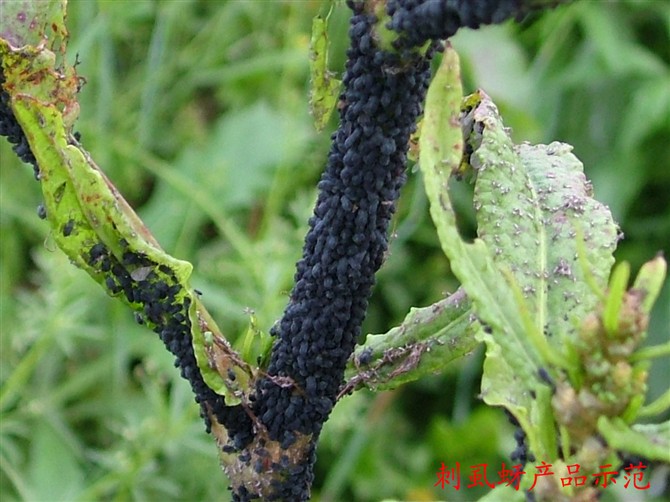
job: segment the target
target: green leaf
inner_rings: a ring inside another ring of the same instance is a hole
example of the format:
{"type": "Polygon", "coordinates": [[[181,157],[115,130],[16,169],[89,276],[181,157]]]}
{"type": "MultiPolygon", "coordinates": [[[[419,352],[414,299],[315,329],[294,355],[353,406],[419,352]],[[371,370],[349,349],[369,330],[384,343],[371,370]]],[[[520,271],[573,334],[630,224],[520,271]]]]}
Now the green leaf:
{"type": "Polygon", "coordinates": [[[327,26],[328,16],[325,20],[320,16],[316,16],[313,20],[310,47],[310,73],[311,77],[310,100],[310,109],[315,121],[315,127],[319,132],[325,127],[334,109],[338,98],[341,81],[335,78],[328,68],[328,49],[327,26]]]}
{"type": "Polygon", "coordinates": [[[479,327],[472,313],[471,304],[461,289],[449,297],[425,308],[412,308],[401,324],[384,334],[368,335],[364,345],[358,347],[349,363],[345,377],[347,381],[346,389],[354,389],[362,385],[377,390],[391,390],[403,384],[440,371],[449,362],[461,357],[474,349],[478,343],[473,336],[475,330],[479,327]]]}
{"type": "Polygon", "coordinates": [[[443,250],[450,260],[452,269],[472,301],[476,315],[489,331],[500,336],[502,346],[497,344],[483,329],[479,329],[478,338],[486,342],[489,353],[485,366],[485,375],[491,376],[482,383],[482,394],[488,404],[506,404],[517,415],[525,430],[533,430],[526,411],[533,405],[529,389],[539,386],[536,375],[542,363],[538,350],[528,342],[512,289],[503,272],[495,263],[485,241],[479,238],[469,245],[462,240],[457,230],[455,214],[448,195],[448,180],[452,171],[457,172],[463,149],[463,139],[459,117],[462,95],[458,57],[449,46],[445,52],[442,63],[429,88],[420,141],[420,166],[423,174],[431,212],[443,250]]]}
{"type": "Polygon", "coordinates": [[[638,424],[631,426],[621,419],[601,416],[598,421],[598,430],[611,448],[633,454],[642,456],[651,461],[658,461],[670,464],[670,420],[659,424],[638,424]]]}
{"type": "Polygon", "coordinates": [[[606,331],[609,335],[613,335],[618,331],[620,310],[621,310],[623,298],[626,291],[630,274],[630,265],[626,262],[621,262],[614,270],[609,285],[609,290],[605,302],[603,314],[603,324],[606,331]]]}
{"type": "Polygon", "coordinates": [[[551,390],[539,377],[541,371],[555,377],[572,362],[565,350],[565,342],[574,336],[580,319],[595,308],[599,296],[589,288],[585,275],[600,289],[604,289],[613,260],[612,254],[617,240],[617,229],[607,208],[593,199],[580,162],[570,153],[571,147],[560,143],[514,146],[491,99],[481,91],[466,99],[463,114],[459,117],[461,93],[458,59],[449,47],[428,92],[420,145],[421,165],[433,217],[441,244],[474,307],[474,311],[485,329],[480,329],[476,336],[488,345],[481,395],[488,404],[505,406],[515,415],[528,435],[531,448],[539,457],[555,458],[556,436],[551,405],[551,390]],[[476,174],[473,202],[478,221],[478,238],[471,244],[463,242],[456,228],[456,217],[447,193],[450,174],[463,174],[470,166],[476,174]],[[589,265],[582,271],[579,261],[579,236],[583,236],[583,262],[589,265]],[[471,153],[462,161],[463,133],[471,153]]]}
{"type": "Polygon", "coordinates": [[[540,359],[536,350],[527,346],[520,337],[524,332],[523,324],[517,312],[511,287],[505,279],[503,271],[495,264],[484,240],[479,238],[469,245],[461,239],[456,226],[456,217],[448,196],[448,181],[450,174],[460,163],[463,141],[459,118],[461,95],[460,72],[456,53],[448,47],[428,93],[420,143],[420,162],[431,207],[431,214],[436,225],[442,248],[450,259],[452,267],[472,301],[479,319],[494,331],[498,330],[508,334],[510,342],[516,345],[521,369],[538,365],[540,359]]]}
{"type": "Polygon", "coordinates": [[[641,309],[644,313],[649,314],[660,294],[667,274],[667,261],[660,255],[645,263],[640,269],[633,285],[633,289],[639,291],[643,296],[641,305],[641,309]]]}
{"type": "MultiPolygon", "coordinates": [[[[640,409],[638,413],[638,417],[647,417],[651,416],[660,415],[666,411],[670,409],[670,388],[668,388],[661,396],[654,401],[646,405],[640,409]]],[[[670,355],[670,344],[666,344],[666,349],[668,349],[666,355],[670,355]]]]}
{"type": "Polygon", "coordinates": [[[480,90],[481,101],[471,112],[471,131],[466,131],[469,143],[480,142],[469,160],[477,173],[474,201],[479,226],[478,233],[494,252],[494,261],[509,266],[522,293],[537,332],[545,334],[550,344],[560,348],[566,338],[572,338],[581,319],[595,308],[598,298],[588,287],[585,275],[593,279],[599,290],[604,290],[614,260],[612,255],[617,241],[617,228],[608,209],[592,197],[592,190],[583,173],[583,166],[571,152],[572,146],[556,142],[546,145],[513,145],[495,106],[480,90]],[[589,269],[583,270],[579,263],[579,236],[584,240],[584,260],[589,269]],[[473,131],[483,129],[482,133],[473,131]]]}

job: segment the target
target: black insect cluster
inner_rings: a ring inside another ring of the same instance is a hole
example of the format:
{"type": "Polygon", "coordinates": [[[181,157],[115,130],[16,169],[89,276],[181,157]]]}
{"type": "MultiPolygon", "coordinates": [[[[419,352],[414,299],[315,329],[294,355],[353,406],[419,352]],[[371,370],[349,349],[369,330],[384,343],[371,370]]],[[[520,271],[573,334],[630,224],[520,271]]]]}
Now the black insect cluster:
{"type": "Polygon", "coordinates": [[[260,440],[260,447],[255,450],[252,456],[247,449],[238,456],[239,460],[253,466],[254,471],[258,476],[269,471],[273,477],[270,482],[272,493],[266,493],[260,494],[255,491],[244,486],[233,486],[228,488],[233,491],[232,498],[234,502],[258,500],[271,501],[292,501],[301,502],[309,499],[309,487],[305,485],[305,479],[311,479],[311,466],[315,459],[316,442],[310,443],[306,462],[292,462],[287,455],[282,455],[278,462],[272,461],[272,456],[265,447],[265,440],[260,440]]]}
{"type": "Polygon", "coordinates": [[[391,17],[390,28],[402,34],[396,45],[399,48],[408,48],[420,46],[429,40],[446,39],[455,34],[460,27],[477,28],[483,24],[499,23],[512,17],[521,17],[524,12],[524,0],[388,0],[388,12],[391,17]]]}
{"type": "MultiPolygon", "coordinates": [[[[280,322],[270,331],[276,338],[267,375],[257,381],[252,411],[271,437],[287,450],[300,434],[313,434],[306,462],[290,466],[286,456],[277,468],[286,475],[276,484],[274,494],[265,498],[280,500],[308,500],[316,440],[335,403],[347,361],[353,351],[364,318],[376,271],[382,264],[387,247],[387,231],[399,192],[404,182],[408,141],[421,110],[430,77],[429,62],[437,40],[450,37],[461,27],[501,21],[520,12],[522,0],[388,0],[389,27],[400,34],[395,43],[398,54],[378,49],[373,32],[375,17],[365,11],[365,2],[349,0],[348,5],[353,11],[349,33],[351,41],[340,104],[340,126],[333,136],[327,166],[319,184],[319,195],[296,274],[290,301],[280,322]],[[431,40],[431,48],[422,55],[408,50],[422,45],[431,40]]],[[[196,363],[191,340],[188,312],[190,298],[180,295],[177,281],[168,267],[155,267],[145,255],[127,250],[118,261],[101,242],[89,249],[89,264],[107,275],[106,286],[113,295],[123,295],[138,311],[135,318],[152,326],[175,357],[183,377],[190,381],[209,428],[206,408],[211,409],[234,441],[225,448],[241,450],[252,441],[251,418],[239,407],[225,407],[224,400],[205,385],[196,363]]],[[[21,130],[8,107],[8,98],[4,92],[0,101],[0,133],[9,137],[17,154],[28,163],[36,164],[21,130]]],[[[258,496],[243,486],[233,486],[233,500],[244,501],[258,496]]],[[[240,453],[240,461],[253,461],[248,451],[240,453]]],[[[264,470],[261,462],[256,472],[264,470]]]]}
{"type": "Polygon", "coordinates": [[[39,170],[36,159],[33,154],[30,148],[26,137],[22,129],[18,123],[10,106],[10,98],[8,94],[2,86],[5,82],[5,75],[0,66],[0,136],[5,136],[13,146],[12,149],[20,159],[24,162],[32,165],[36,179],[39,179],[39,170]]]}
{"type": "MultiPolygon", "coordinates": [[[[117,259],[101,241],[89,249],[89,265],[106,275],[105,284],[112,296],[122,295],[139,310],[135,317],[138,322],[149,324],[160,337],[167,347],[176,357],[175,366],[179,367],[182,376],[190,382],[208,431],[211,426],[206,407],[211,409],[219,422],[228,428],[234,444],[240,448],[251,440],[251,420],[241,407],[226,407],[222,396],[217,394],[206,385],[198,368],[192,346],[191,323],[188,314],[191,300],[187,297],[177,300],[177,294],[182,290],[174,274],[167,266],[154,264],[146,256],[126,249],[121,260],[117,259]]],[[[20,159],[33,165],[35,176],[39,181],[39,169],[28,142],[9,105],[9,95],[2,89],[0,95],[0,135],[7,137],[20,159]]],[[[71,236],[75,228],[75,221],[71,219],[62,227],[63,237],[71,236]]],[[[41,219],[46,217],[45,206],[40,205],[37,211],[41,219]]],[[[121,240],[121,246],[128,249],[128,242],[121,240]]],[[[4,76],[0,71],[0,86],[4,81],[4,76]]]]}
{"type": "Polygon", "coordinates": [[[506,415],[509,421],[515,427],[514,435],[516,446],[515,450],[510,455],[510,459],[517,462],[522,465],[524,465],[529,461],[534,461],[535,457],[529,449],[527,441],[527,435],[514,415],[506,409],[504,409],[506,415]]]}
{"type": "MultiPolygon", "coordinates": [[[[354,4],[349,4],[354,10],[349,33],[351,40],[340,108],[341,124],[335,133],[326,169],[318,185],[319,194],[303,250],[303,258],[298,262],[294,289],[281,321],[271,331],[279,340],[274,344],[267,377],[258,382],[255,413],[268,430],[271,438],[280,441],[285,448],[291,445],[297,433],[317,435],[332,409],[343,378],[344,369],[358,338],[376,272],[382,264],[387,246],[387,230],[401,186],[404,182],[408,141],[420,113],[430,77],[429,57],[414,56],[409,60],[377,49],[371,30],[376,19],[354,4]],[[280,385],[273,377],[291,380],[292,385],[280,385]]],[[[290,500],[304,500],[311,480],[311,468],[287,483],[279,498],[290,500]]]]}
{"type": "Polygon", "coordinates": [[[222,396],[217,394],[205,384],[195,358],[192,342],[191,323],[188,312],[192,300],[187,296],[180,296],[182,288],[172,270],[165,265],[157,265],[144,254],[130,250],[126,241],[121,239],[121,247],[125,248],[121,260],[116,259],[102,242],[95,244],[89,251],[89,265],[107,275],[105,284],[111,295],[117,296],[122,294],[136,309],[135,318],[139,324],[148,324],[158,334],[170,352],[176,356],[175,366],[180,368],[181,375],[190,382],[197,402],[201,405],[201,414],[209,430],[211,425],[207,412],[207,406],[211,409],[219,422],[232,431],[238,431],[233,436],[234,442],[241,447],[251,439],[251,420],[241,407],[227,407],[222,396]]]}

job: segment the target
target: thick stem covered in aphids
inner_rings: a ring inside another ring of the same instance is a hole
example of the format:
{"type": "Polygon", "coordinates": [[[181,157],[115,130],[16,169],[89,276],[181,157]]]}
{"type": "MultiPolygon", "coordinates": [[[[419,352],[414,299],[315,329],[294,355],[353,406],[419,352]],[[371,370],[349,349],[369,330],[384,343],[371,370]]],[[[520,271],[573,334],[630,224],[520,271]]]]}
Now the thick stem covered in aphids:
{"type": "MultiPolygon", "coordinates": [[[[288,448],[299,435],[311,434],[315,440],[333,407],[343,379],[344,369],[357,341],[366,311],[375,273],[382,264],[387,247],[387,232],[400,189],[404,182],[408,142],[420,114],[430,76],[429,57],[417,54],[402,59],[398,54],[383,51],[377,47],[373,30],[376,19],[357,5],[352,5],[354,12],[350,28],[351,45],[344,80],[345,89],[340,98],[340,125],[334,135],[326,169],[319,183],[319,195],[304,246],[303,257],[297,265],[296,282],[283,317],[271,333],[278,338],[274,346],[268,371],[269,377],[260,380],[257,386],[255,413],[272,438],[288,448]],[[289,379],[293,385],[279,385],[274,377],[289,379]]],[[[277,494],[281,500],[304,500],[308,496],[311,479],[311,464],[281,487],[277,494]]]]}

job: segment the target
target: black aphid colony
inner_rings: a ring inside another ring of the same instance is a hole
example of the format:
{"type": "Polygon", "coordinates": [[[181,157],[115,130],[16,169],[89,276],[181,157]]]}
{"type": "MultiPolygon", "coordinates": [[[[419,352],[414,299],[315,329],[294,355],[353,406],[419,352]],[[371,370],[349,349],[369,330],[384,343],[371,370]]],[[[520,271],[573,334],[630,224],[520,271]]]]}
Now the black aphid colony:
{"type": "Polygon", "coordinates": [[[5,136],[13,145],[12,149],[20,159],[24,162],[32,165],[36,179],[39,180],[39,169],[35,158],[29,146],[26,136],[17,121],[10,106],[10,98],[6,91],[2,87],[5,81],[4,72],[0,66],[0,136],[5,136]]]}
{"type": "MultiPolygon", "coordinates": [[[[373,28],[376,18],[366,10],[368,2],[347,2],[354,12],[349,31],[351,41],[344,80],[344,91],[340,98],[340,125],[334,135],[326,169],[319,184],[319,195],[296,274],[290,301],[281,320],[270,333],[278,338],[273,347],[267,378],[259,380],[254,410],[271,437],[287,447],[295,440],[296,434],[312,434],[315,439],[332,409],[343,378],[344,368],[358,338],[376,272],[381,265],[387,246],[387,230],[404,177],[408,141],[420,113],[430,77],[428,60],[437,46],[434,42],[425,55],[411,49],[431,40],[448,38],[460,27],[500,21],[518,12],[519,2],[389,0],[390,28],[401,34],[395,44],[398,54],[378,49],[373,28]],[[279,385],[273,377],[289,378],[293,386],[279,385]]],[[[312,475],[310,462],[304,470],[291,474],[276,491],[277,499],[303,500],[308,498],[312,475]]],[[[236,494],[237,500],[245,500],[253,495],[244,490],[236,494]]]]}
{"type": "Polygon", "coordinates": [[[514,415],[506,409],[504,409],[506,415],[510,423],[515,427],[514,436],[516,444],[515,450],[510,454],[510,458],[513,462],[517,462],[522,465],[524,465],[529,461],[534,461],[535,459],[534,455],[529,450],[527,439],[527,435],[514,415]]]}
{"type": "MultiPolygon", "coordinates": [[[[226,453],[239,452],[238,460],[254,468],[260,474],[265,468],[258,448],[252,454],[242,449],[252,441],[254,433],[265,432],[287,450],[303,435],[311,435],[307,460],[294,462],[284,455],[279,463],[270,466],[282,471],[281,480],[273,480],[274,494],[262,496],[269,500],[308,500],[316,442],[323,424],[332,410],[343,379],[345,365],[358,339],[374,280],[387,249],[387,230],[404,177],[409,137],[415,129],[430,78],[429,62],[439,40],[450,37],[461,27],[501,21],[520,12],[522,0],[388,0],[389,27],[399,34],[394,46],[398,53],[380,50],[375,30],[374,1],[347,1],[353,12],[349,33],[351,41],[340,101],[340,126],[333,136],[326,169],[319,183],[319,194],[295,276],[295,285],[282,319],[270,332],[276,339],[267,373],[256,382],[255,395],[249,396],[257,427],[252,432],[252,419],[240,406],[226,407],[223,398],[205,385],[193,352],[189,311],[191,299],[182,290],[170,267],[156,264],[131,248],[123,238],[119,243],[124,252],[119,260],[100,242],[89,248],[88,264],[105,275],[105,285],[112,295],[123,295],[136,311],[136,321],[149,325],[175,356],[182,375],[190,382],[209,429],[208,410],[226,427],[232,443],[221,447],[226,453]],[[428,41],[430,47],[418,50],[428,41]]],[[[39,171],[24,134],[11,112],[7,93],[0,93],[0,134],[8,137],[19,157],[33,165],[39,180],[39,171]]],[[[259,497],[252,484],[232,486],[233,500],[244,501],[259,497]]],[[[522,430],[517,436],[519,459],[528,456],[522,430]]],[[[67,236],[75,227],[68,222],[62,230],[67,236]]],[[[361,354],[358,363],[367,365],[369,354],[361,354]]],[[[228,381],[235,381],[235,374],[228,372],[228,381]]]]}
{"type": "MultiPolygon", "coordinates": [[[[208,430],[211,426],[206,409],[211,409],[219,421],[229,429],[230,437],[238,448],[251,439],[251,423],[247,414],[239,407],[226,407],[223,399],[204,383],[193,353],[190,319],[188,313],[190,301],[187,297],[176,298],[181,289],[171,269],[164,265],[157,266],[140,253],[134,253],[128,249],[129,244],[124,238],[118,243],[125,251],[119,262],[102,242],[94,244],[88,252],[88,264],[105,275],[104,284],[112,296],[123,295],[136,308],[135,317],[138,322],[147,323],[161,338],[166,346],[176,357],[175,365],[180,368],[182,376],[190,382],[208,430]]],[[[39,170],[24,133],[10,107],[8,94],[0,88],[0,135],[7,137],[20,159],[33,165],[35,176],[39,181],[39,170]]],[[[61,228],[63,236],[69,237],[75,229],[75,220],[69,219],[61,228]]],[[[46,218],[46,210],[42,204],[37,208],[40,218],[46,218]]],[[[0,86],[4,81],[4,75],[0,70],[0,86]]]]}
{"type": "Polygon", "coordinates": [[[89,249],[89,265],[101,271],[111,271],[105,280],[105,284],[111,295],[115,296],[123,294],[128,302],[135,308],[135,320],[141,324],[147,324],[158,334],[165,345],[176,357],[175,366],[179,367],[182,376],[190,382],[197,402],[201,405],[201,414],[209,430],[211,426],[206,409],[211,409],[219,422],[226,426],[235,446],[239,449],[251,439],[251,421],[247,414],[239,407],[226,407],[222,396],[217,394],[205,384],[197,364],[193,350],[189,312],[191,301],[189,297],[181,295],[182,289],[170,268],[163,265],[158,266],[142,253],[130,251],[128,242],[120,242],[121,247],[125,249],[120,262],[101,241],[89,249]]]}
{"type": "Polygon", "coordinates": [[[502,22],[512,17],[520,17],[525,13],[522,0],[387,0],[388,12],[391,17],[390,28],[402,34],[396,44],[397,48],[407,48],[418,47],[431,40],[446,39],[452,36],[462,27],[477,28],[482,25],[502,22]]]}
{"type": "MultiPolygon", "coordinates": [[[[354,11],[349,32],[351,39],[340,110],[341,123],[334,135],[326,169],[318,185],[319,195],[295,278],[295,285],[283,317],[271,333],[278,338],[274,345],[268,370],[269,376],[289,377],[295,386],[280,386],[270,378],[259,380],[255,413],[268,430],[271,438],[279,441],[285,449],[294,441],[297,433],[318,435],[333,406],[343,378],[344,368],[359,336],[375,274],[381,265],[387,248],[387,231],[399,191],[405,179],[406,155],[409,139],[421,110],[430,75],[428,57],[416,55],[405,59],[377,48],[372,32],[375,19],[360,6],[349,3],[354,11]]],[[[307,498],[312,477],[311,463],[294,473],[277,490],[278,500],[303,500],[307,498]]],[[[246,500],[245,496],[238,494],[238,500],[246,500]]]]}
{"type": "Polygon", "coordinates": [[[280,387],[268,379],[262,380],[258,389],[262,397],[257,412],[273,438],[281,440],[287,432],[317,433],[331,410],[341,382],[345,364],[355,345],[365,313],[376,270],[381,266],[387,246],[387,229],[404,176],[409,135],[414,131],[430,76],[427,58],[418,56],[402,64],[398,56],[377,49],[372,36],[373,18],[356,6],[350,29],[352,43],[344,79],[345,91],[342,96],[341,124],[334,136],[327,167],[319,184],[319,196],[306,238],[302,259],[297,266],[296,281],[286,313],[272,333],[279,338],[273,349],[268,374],[291,377],[296,384],[295,388],[280,387]],[[285,409],[297,409],[294,416],[287,422],[285,409]]]}

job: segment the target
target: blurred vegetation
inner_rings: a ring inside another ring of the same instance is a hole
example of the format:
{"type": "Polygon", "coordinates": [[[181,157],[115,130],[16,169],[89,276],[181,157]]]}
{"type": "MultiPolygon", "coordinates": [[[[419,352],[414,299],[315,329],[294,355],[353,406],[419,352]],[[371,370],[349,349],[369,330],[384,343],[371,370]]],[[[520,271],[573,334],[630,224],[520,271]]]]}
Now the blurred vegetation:
{"type": "MultiPolygon", "coordinates": [[[[195,263],[194,284],[231,341],[246,329],[250,308],[266,331],[282,313],[291,284],[335,120],[323,134],[316,133],[308,112],[308,58],[311,18],[318,13],[326,14],[331,4],[321,1],[137,1],[70,0],[68,19],[71,36],[69,58],[88,81],[80,93],[82,114],[78,124],[83,144],[144,219],[168,253],[195,263]]],[[[161,342],[57,251],[35,209],[41,198],[38,184],[2,140],[0,179],[0,489],[4,500],[226,500],[226,480],[218,468],[215,443],[206,435],[186,381],[180,378],[161,342]]],[[[466,91],[481,87],[495,99],[516,140],[570,142],[584,163],[598,199],[610,206],[625,235],[616,255],[636,268],[661,250],[670,256],[670,3],[624,0],[617,2],[581,2],[507,25],[460,33],[452,40],[464,62],[466,91]]],[[[482,406],[477,398],[482,354],[478,351],[443,373],[389,393],[359,392],[338,404],[322,435],[314,489],[315,501],[378,500],[388,497],[415,500],[473,500],[489,491],[465,488],[470,465],[486,462],[495,473],[514,448],[513,430],[501,411],[482,406]],[[432,487],[441,462],[462,465],[463,486],[459,492],[432,487]]],[[[364,333],[384,332],[400,321],[411,306],[427,306],[458,287],[437,242],[418,174],[411,169],[394,225],[389,258],[379,275],[364,333]]],[[[336,2],[330,19],[331,65],[339,73],[344,67],[349,12],[343,2],[336,2]]],[[[649,343],[666,341],[670,324],[670,287],[667,283],[651,320],[649,343]]],[[[652,367],[649,398],[658,397],[670,379],[667,359],[652,367]]],[[[461,193],[464,208],[469,194],[461,193]]]]}

